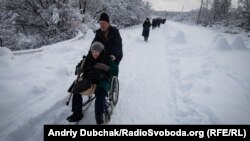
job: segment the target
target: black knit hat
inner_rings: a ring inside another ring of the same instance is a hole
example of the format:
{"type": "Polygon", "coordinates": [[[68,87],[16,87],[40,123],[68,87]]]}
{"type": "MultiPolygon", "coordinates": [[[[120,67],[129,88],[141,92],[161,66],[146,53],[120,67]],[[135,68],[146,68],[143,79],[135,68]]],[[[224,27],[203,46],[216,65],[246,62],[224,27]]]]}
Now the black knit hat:
{"type": "Polygon", "coordinates": [[[107,21],[109,24],[109,17],[106,13],[102,13],[100,16],[99,22],[100,21],[107,21]]]}

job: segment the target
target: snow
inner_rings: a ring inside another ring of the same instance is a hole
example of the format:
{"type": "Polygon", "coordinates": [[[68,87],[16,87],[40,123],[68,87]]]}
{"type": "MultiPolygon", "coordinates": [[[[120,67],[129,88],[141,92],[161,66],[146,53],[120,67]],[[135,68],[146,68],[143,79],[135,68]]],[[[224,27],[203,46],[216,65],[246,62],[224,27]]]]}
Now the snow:
{"type": "MultiPolygon", "coordinates": [[[[119,77],[120,85],[120,91],[119,100],[111,119],[110,124],[250,124],[250,72],[250,54],[249,50],[250,44],[244,36],[227,34],[201,27],[168,21],[159,28],[150,31],[149,41],[145,43],[141,35],[142,29],[141,25],[120,30],[123,42],[124,57],[119,67],[120,69],[119,77]],[[248,48],[243,50],[234,47],[238,45],[241,48],[248,48]]],[[[6,48],[0,48],[0,88],[1,92],[0,97],[0,135],[2,139],[7,141],[24,140],[28,141],[43,140],[43,124],[67,124],[66,117],[71,114],[71,108],[65,105],[69,95],[66,91],[75,78],[74,72],[76,64],[80,61],[82,56],[88,52],[90,45],[95,35],[89,30],[85,36],[81,34],[76,38],[52,45],[42,47],[39,52],[32,52],[14,55],[11,51],[6,48]]],[[[94,103],[93,103],[80,124],[95,124],[94,109],[94,103]]]]}
{"type": "Polygon", "coordinates": [[[95,36],[94,32],[90,29],[88,29],[86,34],[85,37],[86,40],[93,40],[95,36]]]}
{"type": "Polygon", "coordinates": [[[229,51],[231,49],[228,42],[227,41],[224,37],[219,37],[215,42],[213,46],[213,49],[221,51],[229,51]]]}
{"type": "Polygon", "coordinates": [[[58,9],[54,8],[53,10],[52,21],[55,23],[53,24],[57,24],[60,20],[59,12],[58,9]]]}
{"type": "Polygon", "coordinates": [[[10,67],[12,66],[10,65],[12,65],[15,58],[12,52],[12,51],[5,47],[0,47],[0,65],[2,69],[6,69],[10,67]]]}
{"type": "Polygon", "coordinates": [[[231,45],[231,48],[242,50],[247,50],[247,49],[246,45],[244,41],[240,35],[236,36],[231,45]]]}
{"type": "Polygon", "coordinates": [[[184,33],[182,31],[178,31],[174,38],[173,38],[172,42],[175,43],[186,43],[186,41],[184,33]]]}
{"type": "Polygon", "coordinates": [[[0,56],[13,56],[13,54],[11,50],[5,47],[1,47],[0,50],[0,56]]]}

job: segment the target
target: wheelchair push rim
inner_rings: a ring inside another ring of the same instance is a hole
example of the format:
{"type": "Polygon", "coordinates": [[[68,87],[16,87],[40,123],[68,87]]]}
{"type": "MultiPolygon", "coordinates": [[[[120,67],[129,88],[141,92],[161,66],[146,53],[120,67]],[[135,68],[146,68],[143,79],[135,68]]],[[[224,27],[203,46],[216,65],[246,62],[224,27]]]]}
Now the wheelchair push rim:
{"type": "Polygon", "coordinates": [[[112,78],[111,87],[111,100],[114,106],[117,104],[119,96],[119,81],[117,76],[115,76],[112,78]]]}

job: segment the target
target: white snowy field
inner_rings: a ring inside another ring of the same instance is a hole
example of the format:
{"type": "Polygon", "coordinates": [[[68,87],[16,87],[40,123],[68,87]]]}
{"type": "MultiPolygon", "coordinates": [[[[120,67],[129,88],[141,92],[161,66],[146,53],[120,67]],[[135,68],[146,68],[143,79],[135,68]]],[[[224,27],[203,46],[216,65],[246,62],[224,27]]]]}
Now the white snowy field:
{"type": "MultiPolygon", "coordinates": [[[[119,68],[120,91],[119,100],[111,120],[110,124],[228,124],[250,124],[250,39],[240,35],[233,35],[221,33],[212,30],[197,26],[192,26],[174,22],[168,22],[160,28],[150,31],[149,43],[144,42],[141,35],[142,27],[138,26],[120,30],[123,41],[123,45],[124,57],[119,68]]],[[[93,33],[89,31],[86,36],[79,35],[77,38],[44,47],[37,52],[28,54],[19,54],[19,52],[14,53],[5,48],[0,48],[0,136],[2,140],[9,141],[23,140],[30,141],[43,140],[43,124],[68,124],[65,120],[67,116],[71,114],[71,107],[67,107],[65,104],[69,95],[67,89],[75,78],[74,73],[76,64],[80,61],[82,55],[86,54],[94,37],[93,33]]],[[[86,113],[85,117],[79,124],[95,124],[94,111],[94,103],[86,113]]]]}

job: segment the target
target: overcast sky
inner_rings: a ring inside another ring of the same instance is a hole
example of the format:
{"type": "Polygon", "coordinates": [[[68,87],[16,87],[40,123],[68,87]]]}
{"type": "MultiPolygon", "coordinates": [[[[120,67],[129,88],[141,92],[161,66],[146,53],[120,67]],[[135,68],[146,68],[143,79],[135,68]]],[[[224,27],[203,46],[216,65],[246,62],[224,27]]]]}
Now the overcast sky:
{"type": "Polygon", "coordinates": [[[147,1],[151,3],[153,9],[155,10],[166,11],[164,10],[171,11],[182,11],[182,9],[185,11],[189,11],[194,9],[198,9],[200,6],[200,1],[202,0],[145,0],[143,1],[147,1]]]}
{"type": "MultiPolygon", "coordinates": [[[[189,11],[191,10],[200,8],[200,6],[201,0],[144,0],[142,1],[147,1],[151,3],[152,7],[154,10],[165,11],[182,11],[183,8],[183,11],[189,11]]],[[[232,0],[233,4],[233,6],[237,5],[235,4],[237,0],[232,0]]]]}

